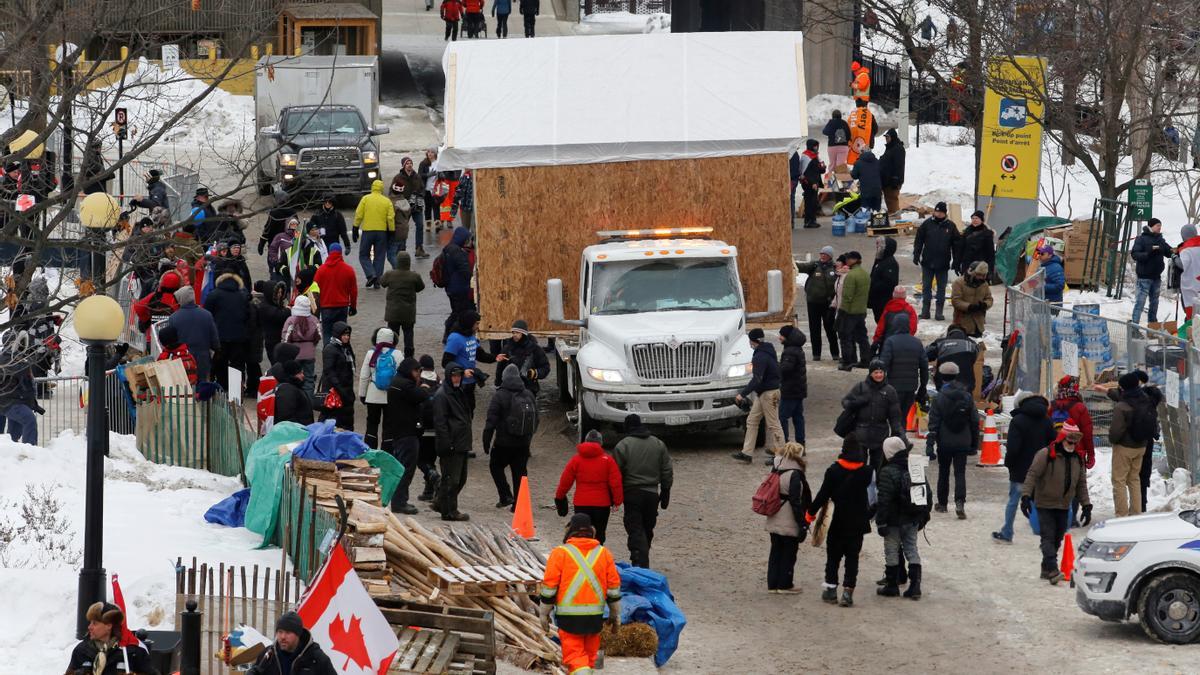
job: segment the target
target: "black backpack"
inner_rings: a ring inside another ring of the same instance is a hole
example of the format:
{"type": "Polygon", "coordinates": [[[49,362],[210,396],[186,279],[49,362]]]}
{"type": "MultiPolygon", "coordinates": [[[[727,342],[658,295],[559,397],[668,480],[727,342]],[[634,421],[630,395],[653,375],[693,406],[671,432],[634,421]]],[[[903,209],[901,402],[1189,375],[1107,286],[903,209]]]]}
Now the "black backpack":
{"type": "Polygon", "coordinates": [[[532,393],[526,390],[519,393],[515,393],[511,396],[509,410],[505,422],[508,435],[519,438],[531,438],[535,432],[538,424],[536,402],[532,393]]]}
{"type": "Polygon", "coordinates": [[[969,395],[964,396],[956,395],[950,410],[942,419],[942,423],[947,430],[958,433],[967,430],[969,426],[971,418],[971,411],[973,407],[973,402],[969,395]]]}
{"type": "Polygon", "coordinates": [[[1149,396],[1140,396],[1130,404],[1133,410],[1129,427],[1128,434],[1135,442],[1144,444],[1155,437],[1158,425],[1156,406],[1149,396]]]}

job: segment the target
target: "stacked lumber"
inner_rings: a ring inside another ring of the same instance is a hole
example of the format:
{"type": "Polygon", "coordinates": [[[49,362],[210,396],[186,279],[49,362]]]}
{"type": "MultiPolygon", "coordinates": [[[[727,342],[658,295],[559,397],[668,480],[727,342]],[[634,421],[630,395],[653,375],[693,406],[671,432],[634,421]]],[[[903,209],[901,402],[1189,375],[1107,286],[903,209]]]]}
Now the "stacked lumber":
{"type": "Polygon", "coordinates": [[[401,519],[389,512],[384,547],[395,584],[401,588],[400,598],[422,602],[437,602],[448,606],[487,610],[494,614],[496,631],[500,638],[499,655],[523,669],[560,670],[560,655],[548,632],[542,629],[535,605],[528,595],[485,596],[446,594],[429,580],[432,568],[463,568],[474,566],[515,565],[543,574],[545,559],[522,539],[509,539],[507,535],[475,525],[431,531],[412,518],[401,519]]]}

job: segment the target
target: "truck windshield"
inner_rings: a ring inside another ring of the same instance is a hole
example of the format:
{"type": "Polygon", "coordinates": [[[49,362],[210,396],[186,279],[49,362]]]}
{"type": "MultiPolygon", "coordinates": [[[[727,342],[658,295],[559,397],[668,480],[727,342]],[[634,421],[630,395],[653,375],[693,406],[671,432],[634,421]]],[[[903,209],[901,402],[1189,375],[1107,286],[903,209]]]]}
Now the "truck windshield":
{"type": "Polygon", "coordinates": [[[286,118],[283,131],[285,135],[312,134],[344,134],[363,133],[364,129],[361,117],[356,111],[340,110],[296,110],[289,112],[286,118]]]}
{"type": "Polygon", "coordinates": [[[738,285],[728,259],[676,260],[622,261],[596,264],[594,268],[591,295],[591,314],[623,314],[658,311],[707,310],[741,309],[741,299],[738,285]]]}

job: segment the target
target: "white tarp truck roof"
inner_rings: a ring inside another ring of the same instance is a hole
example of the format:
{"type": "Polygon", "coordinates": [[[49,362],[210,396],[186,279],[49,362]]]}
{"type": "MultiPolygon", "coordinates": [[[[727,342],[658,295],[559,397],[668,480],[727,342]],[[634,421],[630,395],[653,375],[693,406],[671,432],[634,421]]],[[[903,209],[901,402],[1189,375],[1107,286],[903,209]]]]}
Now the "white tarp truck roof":
{"type": "Polygon", "coordinates": [[[560,37],[532,40],[451,42],[442,59],[447,81],[444,105],[446,136],[437,167],[442,170],[719,157],[792,152],[808,134],[802,54],[802,35],[798,32],[726,32],[704,33],[560,37]]]}

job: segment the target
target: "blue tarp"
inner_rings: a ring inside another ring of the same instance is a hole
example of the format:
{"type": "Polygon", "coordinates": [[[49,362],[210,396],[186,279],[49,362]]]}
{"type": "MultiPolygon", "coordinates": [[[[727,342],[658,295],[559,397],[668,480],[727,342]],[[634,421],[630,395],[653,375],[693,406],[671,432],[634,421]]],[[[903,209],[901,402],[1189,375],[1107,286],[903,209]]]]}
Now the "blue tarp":
{"type": "Polygon", "coordinates": [[[686,624],[686,618],[675,603],[666,576],[652,570],[632,566],[628,563],[622,562],[617,564],[621,580],[621,623],[639,622],[649,624],[656,631],[658,638],[658,650],[654,659],[656,667],[663,667],[677,648],[679,637],[686,624]]]}
{"type": "Polygon", "coordinates": [[[354,433],[336,432],[334,420],[328,420],[307,426],[308,436],[293,452],[294,456],[305,459],[329,462],[342,459],[355,459],[370,449],[365,443],[360,435],[354,433]]]}
{"type": "Polygon", "coordinates": [[[207,522],[232,527],[240,527],[244,525],[246,511],[250,498],[251,488],[245,488],[222,500],[213,506],[205,513],[204,517],[207,522]]]}

